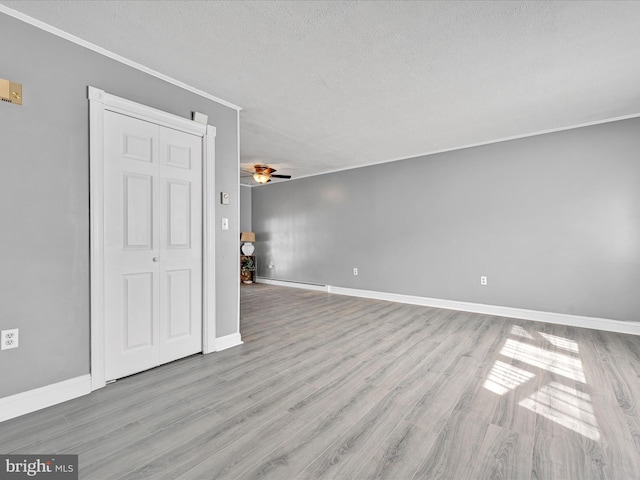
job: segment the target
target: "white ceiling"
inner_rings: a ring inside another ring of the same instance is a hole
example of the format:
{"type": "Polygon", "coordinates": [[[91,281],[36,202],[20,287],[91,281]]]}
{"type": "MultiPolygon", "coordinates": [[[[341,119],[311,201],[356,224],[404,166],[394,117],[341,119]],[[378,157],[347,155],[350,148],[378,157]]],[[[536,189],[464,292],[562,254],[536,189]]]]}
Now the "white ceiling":
{"type": "Polygon", "coordinates": [[[0,0],[3,4],[145,66],[235,104],[241,106],[241,162],[247,166],[258,162],[272,165],[281,173],[300,177],[596,121],[640,112],[640,2],[405,1],[225,2],[201,1],[14,1],[0,0]]]}

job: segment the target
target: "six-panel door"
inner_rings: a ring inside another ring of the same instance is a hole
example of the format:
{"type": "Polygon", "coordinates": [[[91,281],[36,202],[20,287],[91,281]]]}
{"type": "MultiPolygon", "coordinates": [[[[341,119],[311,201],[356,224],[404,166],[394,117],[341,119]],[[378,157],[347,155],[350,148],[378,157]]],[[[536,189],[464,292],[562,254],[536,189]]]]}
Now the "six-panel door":
{"type": "Polygon", "coordinates": [[[105,181],[104,217],[105,221],[105,374],[107,380],[119,378],[201,351],[202,338],[201,245],[201,204],[202,138],[111,112],[106,112],[104,125],[105,181]]]}

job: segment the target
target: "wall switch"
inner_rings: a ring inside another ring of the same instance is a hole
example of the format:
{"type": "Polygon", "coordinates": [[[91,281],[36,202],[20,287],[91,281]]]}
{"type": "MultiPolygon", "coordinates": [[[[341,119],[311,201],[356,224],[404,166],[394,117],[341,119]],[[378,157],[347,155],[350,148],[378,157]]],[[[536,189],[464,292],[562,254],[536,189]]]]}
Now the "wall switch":
{"type": "Polygon", "coordinates": [[[225,205],[229,205],[230,203],[230,194],[227,192],[221,192],[221,204],[225,205]]]}
{"type": "Polygon", "coordinates": [[[487,284],[487,277],[485,276],[481,276],[480,279],[480,284],[484,286],[488,285],[487,284]]]}
{"type": "Polygon", "coordinates": [[[19,329],[15,329],[5,330],[1,331],[0,342],[0,350],[5,350],[9,349],[18,348],[19,344],[19,329]]]}
{"type": "Polygon", "coordinates": [[[271,261],[268,265],[268,268],[271,269],[275,267],[274,263],[272,262],[271,261]]]}
{"type": "Polygon", "coordinates": [[[353,270],[353,275],[356,276],[358,275],[358,268],[354,267],[353,270]]]}
{"type": "Polygon", "coordinates": [[[222,221],[221,226],[222,230],[229,230],[229,223],[228,218],[222,218],[222,221]]]}

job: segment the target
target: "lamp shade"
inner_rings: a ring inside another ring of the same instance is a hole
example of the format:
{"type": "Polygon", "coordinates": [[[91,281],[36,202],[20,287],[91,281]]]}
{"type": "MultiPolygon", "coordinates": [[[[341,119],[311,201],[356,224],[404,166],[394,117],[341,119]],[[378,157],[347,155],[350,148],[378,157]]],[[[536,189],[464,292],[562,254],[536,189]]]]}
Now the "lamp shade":
{"type": "Polygon", "coordinates": [[[241,236],[240,241],[245,242],[255,242],[255,233],[253,232],[241,232],[241,236]]]}

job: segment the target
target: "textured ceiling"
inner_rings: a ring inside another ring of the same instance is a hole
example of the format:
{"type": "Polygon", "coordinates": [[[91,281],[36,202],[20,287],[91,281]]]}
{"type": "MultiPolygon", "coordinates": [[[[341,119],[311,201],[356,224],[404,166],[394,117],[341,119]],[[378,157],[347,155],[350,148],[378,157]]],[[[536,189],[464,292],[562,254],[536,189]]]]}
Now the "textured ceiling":
{"type": "Polygon", "coordinates": [[[438,2],[332,1],[298,2],[126,1],[0,1],[5,5],[241,107],[241,163],[269,163],[281,173],[300,177],[611,118],[640,112],[640,2],[537,2],[504,1],[438,2]]]}

